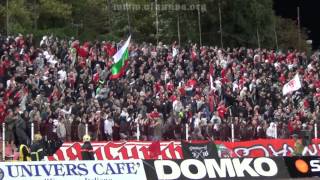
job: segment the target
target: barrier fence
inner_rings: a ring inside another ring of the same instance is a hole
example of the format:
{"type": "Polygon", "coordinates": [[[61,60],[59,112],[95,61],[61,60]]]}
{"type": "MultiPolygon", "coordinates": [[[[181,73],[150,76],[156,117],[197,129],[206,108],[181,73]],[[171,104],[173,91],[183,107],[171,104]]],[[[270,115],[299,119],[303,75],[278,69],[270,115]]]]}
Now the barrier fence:
{"type": "Polygon", "coordinates": [[[318,128],[317,127],[317,123],[315,123],[314,126],[314,136],[316,140],[318,137],[318,132],[317,134],[318,128]]]}
{"type": "Polygon", "coordinates": [[[2,145],[2,161],[5,161],[5,123],[2,123],[2,129],[1,127],[2,131],[2,139],[1,137],[2,143],[1,142],[2,145]]]}
{"type": "MultiPolygon", "coordinates": [[[[272,139],[264,140],[264,139],[249,141],[235,142],[234,126],[235,125],[231,124],[231,142],[225,142],[215,141],[219,147],[224,147],[231,152],[230,157],[247,157],[271,156],[278,155],[285,156],[290,155],[294,148],[292,139],[272,139]]],[[[78,156],[75,154],[71,155],[72,150],[80,151],[80,144],[76,142],[72,143],[65,143],[58,151],[55,158],[53,157],[50,159],[60,159],[58,160],[72,159],[78,156]]],[[[145,154],[148,147],[143,145],[140,147],[145,147],[145,150],[138,149],[138,146],[130,146],[133,148],[137,148],[134,152],[127,148],[128,144],[122,141],[120,146],[113,142],[109,142],[109,144],[112,144],[116,147],[121,147],[121,150],[117,149],[116,152],[122,154],[125,160],[126,157],[134,156],[137,158],[145,158],[145,155],[136,155],[140,153],[145,154]],[[138,152],[141,150],[143,152],[138,152]]],[[[311,147],[307,148],[304,153],[307,155],[320,155],[320,143],[318,139],[317,130],[318,132],[317,124],[314,124],[314,136],[315,138],[311,147]]],[[[179,145],[180,141],[171,141],[175,143],[165,145],[162,143],[162,148],[166,149],[169,154],[168,158],[174,158],[181,157],[181,153],[179,145]]],[[[6,158],[6,147],[5,136],[6,134],[5,123],[2,123],[2,132],[1,143],[2,155],[1,159],[4,161],[6,158]]],[[[106,144],[105,142],[93,143],[95,149],[99,151],[99,152],[103,158],[101,159],[112,159],[112,156],[106,157],[104,150],[99,149],[101,148],[105,148],[106,144]]],[[[190,137],[189,132],[189,127],[190,126],[186,125],[185,135],[187,141],[190,137]]],[[[33,141],[34,133],[34,126],[32,122],[31,127],[31,138],[33,141]]],[[[137,139],[139,143],[140,137],[140,128],[141,127],[137,126],[137,139]]],[[[86,134],[88,134],[88,124],[85,125],[86,130],[86,134]]],[[[150,142],[146,142],[146,143],[150,145],[150,142]]],[[[163,156],[166,158],[166,155],[163,156]]]]}
{"type": "MultiPolygon", "coordinates": [[[[231,142],[234,142],[235,140],[234,128],[234,124],[232,122],[231,127],[231,142]]],[[[190,135],[189,132],[189,126],[187,123],[185,127],[186,128],[185,131],[186,135],[185,133],[186,140],[189,140],[190,135]]],[[[316,140],[318,137],[318,130],[317,123],[315,123],[314,126],[314,136],[313,136],[316,140]]],[[[139,125],[137,125],[136,132],[136,136],[137,134],[136,140],[140,140],[140,134],[141,136],[140,129],[139,125]]],[[[34,135],[34,123],[31,123],[31,138],[30,136],[31,141],[33,141],[34,135]]],[[[2,139],[5,139],[5,123],[2,123],[2,139]]],[[[89,134],[88,125],[86,122],[85,127],[85,133],[88,134],[89,134]]],[[[274,135],[276,139],[278,138],[277,129],[277,125],[275,125],[275,135],[274,135]]]]}

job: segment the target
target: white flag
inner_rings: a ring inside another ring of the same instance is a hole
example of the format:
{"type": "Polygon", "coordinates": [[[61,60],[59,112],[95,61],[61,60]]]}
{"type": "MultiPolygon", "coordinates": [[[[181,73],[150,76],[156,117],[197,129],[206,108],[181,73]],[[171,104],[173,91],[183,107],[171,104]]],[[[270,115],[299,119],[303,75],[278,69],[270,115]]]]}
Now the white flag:
{"type": "Polygon", "coordinates": [[[211,74],[210,75],[210,84],[211,90],[215,90],[215,88],[213,78],[211,74]]]}
{"type": "Polygon", "coordinates": [[[173,53],[172,54],[173,58],[179,53],[178,49],[175,47],[172,48],[173,53]]]}
{"type": "Polygon", "coordinates": [[[289,93],[293,92],[301,88],[302,87],[299,76],[297,73],[294,78],[284,85],[283,90],[283,95],[285,95],[289,93]]]}

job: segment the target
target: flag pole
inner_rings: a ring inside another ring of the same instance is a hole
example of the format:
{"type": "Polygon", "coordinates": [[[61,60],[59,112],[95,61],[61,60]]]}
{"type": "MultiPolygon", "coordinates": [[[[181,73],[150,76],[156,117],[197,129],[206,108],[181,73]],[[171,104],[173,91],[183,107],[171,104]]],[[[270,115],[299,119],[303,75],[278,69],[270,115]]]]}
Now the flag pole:
{"type": "Polygon", "coordinates": [[[155,11],[156,15],[156,35],[157,43],[158,45],[159,37],[159,28],[158,15],[158,11],[157,0],[155,0],[155,7],[156,13],[155,11]]]}
{"type": "Polygon", "coordinates": [[[260,41],[259,30],[258,25],[256,30],[257,32],[257,39],[258,47],[260,50],[260,41]]]}
{"type": "Polygon", "coordinates": [[[8,37],[9,35],[9,0],[6,0],[6,33],[8,37]]]}
{"type": "Polygon", "coordinates": [[[223,39],[222,24],[221,9],[221,7],[220,0],[219,0],[218,4],[219,10],[219,16],[220,30],[220,38],[221,48],[223,48],[223,39]]]}
{"type": "Polygon", "coordinates": [[[300,45],[301,37],[300,33],[301,35],[300,30],[300,8],[298,5],[297,9],[297,13],[298,27],[298,47],[300,51],[300,45]]]}
{"type": "Polygon", "coordinates": [[[318,137],[317,130],[318,132],[317,127],[317,123],[315,123],[314,126],[314,135],[315,139],[318,139],[318,137]]]}
{"type": "Polygon", "coordinates": [[[126,12],[127,16],[128,26],[129,33],[131,36],[131,26],[129,12],[128,3],[126,0],[126,12]]]}
{"type": "Polygon", "coordinates": [[[180,17],[178,13],[177,24],[178,37],[179,47],[181,42],[180,31],[180,17]]]}
{"type": "Polygon", "coordinates": [[[276,27],[276,19],[273,21],[275,21],[274,24],[274,33],[275,37],[276,49],[278,50],[279,49],[278,42],[277,34],[276,27]]]}
{"type": "MultiPolygon", "coordinates": [[[[200,48],[202,46],[202,42],[201,31],[201,20],[200,11],[200,7],[198,7],[197,11],[198,9],[198,24],[199,34],[199,38],[200,48]]],[[[199,1],[198,2],[199,4],[199,1]]]]}

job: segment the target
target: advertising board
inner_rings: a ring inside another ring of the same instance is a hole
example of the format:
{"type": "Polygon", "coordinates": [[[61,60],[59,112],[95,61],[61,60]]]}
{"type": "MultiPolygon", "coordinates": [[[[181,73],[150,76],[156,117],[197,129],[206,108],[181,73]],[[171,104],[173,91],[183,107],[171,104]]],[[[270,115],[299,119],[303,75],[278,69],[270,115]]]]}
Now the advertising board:
{"type": "Polygon", "coordinates": [[[146,180],[145,172],[142,160],[115,160],[113,161],[55,161],[47,162],[43,161],[37,162],[33,161],[29,162],[6,162],[0,163],[0,180],[66,180],[121,180],[125,179],[136,180],[146,180]]]}

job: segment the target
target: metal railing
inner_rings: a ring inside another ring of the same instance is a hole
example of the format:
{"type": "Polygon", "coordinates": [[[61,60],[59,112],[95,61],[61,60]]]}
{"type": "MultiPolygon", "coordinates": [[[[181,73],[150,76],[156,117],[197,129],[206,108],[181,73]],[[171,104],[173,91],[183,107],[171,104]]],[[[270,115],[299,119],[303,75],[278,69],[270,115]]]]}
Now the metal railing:
{"type": "MultiPolygon", "coordinates": [[[[6,130],[5,123],[2,123],[2,135],[1,139],[2,147],[2,161],[5,161],[6,157],[6,143],[5,139],[6,139],[5,135],[6,130]]],[[[235,135],[234,128],[234,124],[231,124],[231,142],[235,142],[235,135]]],[[[318,137],[318,131],[317,122],[316,124],[315,122],[313,131],[314,135],[314,138],[317,139],[318,137]]],[[[185,127],[186,128],[185,132],[186,134],[185,136],[186,140],[189,140],[190,135],[189,134],[189,126],[187,123],[185,127]]],[[[34,139],[34,123],[31,123],[31,141],[35,140],[34,139]]],[[[137,126],[136,131],[137,136],[137,140],[140,140],[140,129],[138,124],[137,126]]],[[[88,133],[88,124],[85,125],[85,131],[87,135],[88,133]]],[[[275,138],[278,138],[278,136],[276,132],[275,134],[275,138]]],[[[275,130],[277,133],[277,126],[275,126],[275,130]]]]}
{"type": "Polygon", "coordinates": [[[6,145],[5,141],[6,137],[5,139],[5,123],[2,123],[2,161],[5,161],[5,145],[6,147],[5,143],[6,145]]]}

